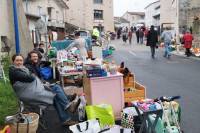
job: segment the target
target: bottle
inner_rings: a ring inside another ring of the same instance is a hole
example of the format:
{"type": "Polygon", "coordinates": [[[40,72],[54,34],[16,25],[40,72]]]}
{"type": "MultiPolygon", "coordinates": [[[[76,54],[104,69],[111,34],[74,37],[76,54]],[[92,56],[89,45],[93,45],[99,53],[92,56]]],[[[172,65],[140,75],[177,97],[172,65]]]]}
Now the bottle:
{"type": "Polygon", "coordinates": [[[85,108],[86,104],[85,95],[84,93],[80,95],[80,99],[81,101],[78,108],[78,112],[79,120],[80,122],[85,121],[85,108]]]}

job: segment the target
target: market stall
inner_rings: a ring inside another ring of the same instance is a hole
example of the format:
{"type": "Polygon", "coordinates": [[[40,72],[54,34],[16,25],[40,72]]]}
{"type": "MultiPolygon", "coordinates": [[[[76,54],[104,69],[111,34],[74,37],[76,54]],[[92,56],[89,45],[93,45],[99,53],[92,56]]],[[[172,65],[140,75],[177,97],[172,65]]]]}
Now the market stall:
{"type": "Polygon", "coordinates": [[[97,48],[95,53],[93,53],[93,58],[82,58],[79,56],[79,52],[75,47],[69,51],[63,50],[57,51],[56,64],[56,68],[57,68],[62,87],[65,88],[65,78],[77,79],[78,78],[83,81],[83,93],[80,97],[81,99],[81,103],[78,108],[78,112],[79,118],[80,123],[76,125],[69,127],[71,131],[75,132],[78,130],[76,126],[80,126],[80,129],[86,130],[87,122],[97,126],[92,126],[88,125],[88,131],[92,131],[95,132],[103,130],[115,131],[124,130],[134,132],[140,132],[144,131],[146,132],[165,133],[164,130],[169,130],[163,125],[163,121],[162,114],[164,109],[160,105],[160,103],[151,99],[150,100],[146,99],[146,87],[137,81],[135,74],[129,71],[128,68],[120,67],[113,61],[105,61],[103,57],[101,52],[97,48]],[[118,121],[122,121],[120,125],[116,125],[114,121],[118,121]],[[134,119],[138,119],[141,121],[139,123],[134,119]],[[129,110],[127,107],[134,107],[129,110]]]}

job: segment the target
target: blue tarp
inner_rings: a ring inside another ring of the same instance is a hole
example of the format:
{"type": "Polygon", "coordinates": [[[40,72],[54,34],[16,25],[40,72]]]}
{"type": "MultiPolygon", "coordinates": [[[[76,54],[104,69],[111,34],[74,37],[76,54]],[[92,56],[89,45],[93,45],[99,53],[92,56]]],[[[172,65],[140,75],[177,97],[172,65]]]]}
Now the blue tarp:
{"type": "MultiPolygon", "coordinates": [[[[65,39],[67,40],[55,41],[54,40],[51,44],[51,46],[56,48],[58,50],[62,50],[68,47],[74,40],[69,40],[65,39]]],[[[86,48],[89,49],[90,49],[92,43],[91,38],[86,38],[88,39],[85,39],[87,44],[86,48]]]]}
{"type": "Polygon", "coordinates": [[[63,40],[59,41],[53,41],[51,44],[51,46],[56,48],[58,50],[62,50],[68,47],[73,41],[74,40],[63,40]]]}

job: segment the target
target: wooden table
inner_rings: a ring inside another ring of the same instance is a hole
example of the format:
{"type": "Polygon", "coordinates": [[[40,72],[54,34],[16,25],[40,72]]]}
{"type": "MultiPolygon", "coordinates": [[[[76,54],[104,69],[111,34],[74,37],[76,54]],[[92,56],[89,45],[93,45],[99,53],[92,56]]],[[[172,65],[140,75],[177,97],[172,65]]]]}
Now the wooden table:
{"type": "Polygon", "coordinates": [[[79,75],[83,75],[83,72],[82,71],[78,72],[65,72],[67,73],[61,72],[59,69],[59,75],[61,83],[62,88],[64,88],[64,77],[75,76],[79,75]]]}

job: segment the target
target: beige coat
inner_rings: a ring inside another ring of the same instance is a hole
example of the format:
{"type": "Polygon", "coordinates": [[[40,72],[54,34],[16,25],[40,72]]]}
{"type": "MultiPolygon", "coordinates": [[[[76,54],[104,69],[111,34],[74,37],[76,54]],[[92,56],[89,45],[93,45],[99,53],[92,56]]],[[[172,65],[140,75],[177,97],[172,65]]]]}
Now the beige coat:
{"type": "Polygon", "coordinates": [[[70,45],[66,50],[68,50],[72,48],[73,47],[75,47],[79,49],[80,51],[81,56],[84,57],[88,57],[88,54],[86,48],[86,42],[84,38],[80,37],[78,39],[74,39],[76,40],[71,44],[70,45]]]}

